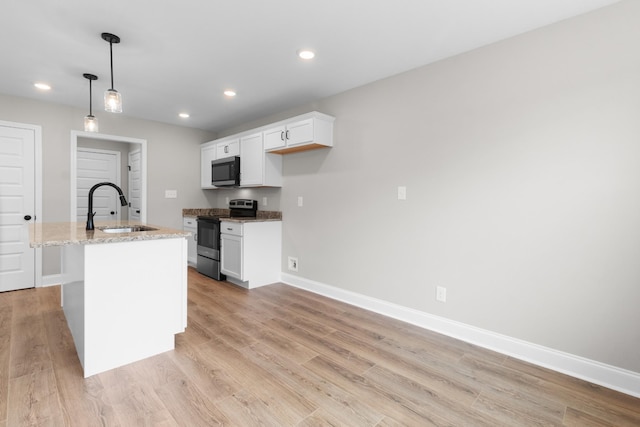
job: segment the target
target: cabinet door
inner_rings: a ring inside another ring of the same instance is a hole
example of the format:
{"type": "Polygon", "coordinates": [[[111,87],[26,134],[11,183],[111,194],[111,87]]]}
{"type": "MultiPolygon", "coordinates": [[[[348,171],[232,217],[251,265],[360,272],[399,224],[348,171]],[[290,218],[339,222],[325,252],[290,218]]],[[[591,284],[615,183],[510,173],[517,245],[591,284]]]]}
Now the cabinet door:
{"type": "Polygon", "coordinates": [[[285,138],[285,134],[286,128],[283,126],[279,126],[263,131],[264,145],[264,150],[269,150],[277,148],[281,148],[285,146],[286,142],[285,138]]]}
{"type": "Polygon", "coordinates": [[[309,143],[314,141],[314,119],[310,118],[293,123],[287,125],[286,134],[287,146],[292,146],[309,143]]]}
{"type": "Polygon", "coordinates": [[[201,187],[204,188],[217,188],[211,184],[211,161],[216,159],[216,146],[214,143],[213,145],[205,146],[201,147],[201,187]]]}
{"type": "Polygon", "coordinates": [[[243,238],[239,236],[225,234],[221,234],[221,272],[225,274],[243,281],[243,238]]]}
{"type": "Polygon", "coordinates": [[[216,154],[216,158],[219,159],[235,156],[238,156],[240,152],[240,146],[239,139],[234,139],[226,141],[217,143],[216,154]]]}
{"type": "Polygon", "coordinates": [[[265,154],[263,148],[263,140],[262,133],[258,133],[241,138],[240,142],[241,154],[240,152],[241,160],[241,176],[240,185],[244,186],[263,185],[264,167],[264,158],[265,154]]]}
{"type": "Polygon", "coordinates": [[[183,230],[191,232],[193,236],[187,237],[188,247],[188,264],[195,266],[197,263],[197,222],[195,218],[187,218],[185,217],[183,221],[183,230]]]}

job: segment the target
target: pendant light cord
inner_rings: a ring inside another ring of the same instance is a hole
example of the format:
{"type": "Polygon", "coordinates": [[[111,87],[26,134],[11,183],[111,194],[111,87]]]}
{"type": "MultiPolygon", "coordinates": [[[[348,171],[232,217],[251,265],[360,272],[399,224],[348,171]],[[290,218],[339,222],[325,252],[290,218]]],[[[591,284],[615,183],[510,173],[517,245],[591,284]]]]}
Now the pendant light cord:
{"type": "Polygon", "coordinates": [[[90,85],[90,112],[89,116],[93,116],[92,113],[92,81],[93,80],[89,79],[90,85]]]}
{"type": "Polygon", "coordinates": [[[111,87],[112,91],[114,87],[113,78],[113,61],[112,46],[113,42],[111,41],[109,41],[110,45],[110,54],[111,72],[111,87]]]}

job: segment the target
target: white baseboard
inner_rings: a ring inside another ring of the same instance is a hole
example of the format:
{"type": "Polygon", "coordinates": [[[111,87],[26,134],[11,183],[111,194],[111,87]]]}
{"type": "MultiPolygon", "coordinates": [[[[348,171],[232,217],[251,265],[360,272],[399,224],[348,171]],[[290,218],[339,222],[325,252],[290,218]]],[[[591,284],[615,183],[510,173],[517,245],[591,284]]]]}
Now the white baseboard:
{"type": "Polygon", "coordinates": [[[59,285],[62,283],[62,275],[60,274],[54,274],[52,275],[42,276],[42,282],[41,286],[43,287],[59,285]]]}
{"type": "Polygon", "coordinates": [[[507,355],[537,365],[597,384],[636,397],[640,397],[640,373],[634,372],[535,344],[430,314],[314,281],[282,272],[282,282],[286,284],[331,298],[427,329],[507,355]]]}

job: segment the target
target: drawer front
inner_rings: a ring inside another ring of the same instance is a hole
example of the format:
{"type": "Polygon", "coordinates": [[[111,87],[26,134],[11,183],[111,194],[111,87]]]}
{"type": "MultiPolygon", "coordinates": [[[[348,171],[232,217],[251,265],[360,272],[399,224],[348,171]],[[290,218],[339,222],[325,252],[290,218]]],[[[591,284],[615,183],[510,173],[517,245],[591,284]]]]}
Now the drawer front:
{"type": "Polygon", "coordinates": [[[193,228],[197,229],[197,222],[196,218],[192,217],[183,217],[183,227],[188,228],[193,228]]]}
{"type": "Polygon", "coordinates": [[[242,223],[228,222],[223,221],[222,223],[221,221],[221,228],[220,232],[223,234],[228,234],[232,235],[241,236],[243,235],[243,230],[242,223]]]}

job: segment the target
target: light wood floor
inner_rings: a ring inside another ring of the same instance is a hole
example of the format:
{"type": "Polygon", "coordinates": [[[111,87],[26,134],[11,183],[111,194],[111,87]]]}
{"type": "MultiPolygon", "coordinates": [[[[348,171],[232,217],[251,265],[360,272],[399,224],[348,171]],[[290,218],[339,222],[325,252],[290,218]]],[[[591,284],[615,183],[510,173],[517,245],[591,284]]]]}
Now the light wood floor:
{"type": "Polygon", "coordinates": [[[175,350],[83,380],[80,366],[59,302],[59,287],[0,293],[0,427],[43,425],[50,426],[212,426],[321,426],[490,426],[507,425],[640,426],[640,400],[624,395],[332,300],[280,284],[247,291],[226,283],[210,280],[189,269],[189,325],[186,332],[178,336],[175,350]]]}

